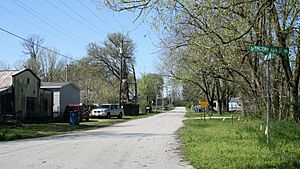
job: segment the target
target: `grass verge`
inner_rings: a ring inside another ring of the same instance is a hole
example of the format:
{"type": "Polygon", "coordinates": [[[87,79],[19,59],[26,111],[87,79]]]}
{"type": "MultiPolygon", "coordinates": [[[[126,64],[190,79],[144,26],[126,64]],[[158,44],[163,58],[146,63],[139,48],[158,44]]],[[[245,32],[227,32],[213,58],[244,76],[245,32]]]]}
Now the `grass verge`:
{"type": "Polygon", "coordinates": [[[290,122],[276,121],[271,122],[271,145],[266,145],[266,137],[264,134],[264,129],[261,131],[261,124],[265,124],[265,121],[258,119],[249,118],[238,121],[237,120],[231,125],[231,121],[213,120],[207,120],[205,121],[197,119],[188,119],[184,121],[185,126],[178,131],[184,144],[184,151],[187,158],[195,168],[259,168],[263,169],[268,168],[300,168],[300,124],[290,122]]]}
{"type": "Polygon", "coordinates": [[[72,125],[70,125],[67,123],[53,123],[31,124],[27,124],[7,125],[0,125],[0,141],[8,141],[21,139],[32,138],[42,137],[54,135],[63,134],[74,131],[78,131],[89,130],[101,127],[105,127],[110,126],[114,124],[124,122],[129,120],[141,118],[145,118],[159,113],[161,112],[154,112],[150,113],[141,113],[140,115],[136,116],[125,116],[121,119],[114,118],[108,119],[93,119],[93,118],[88,122],[80,122],[80,125],[76,126],[72,125]]]}

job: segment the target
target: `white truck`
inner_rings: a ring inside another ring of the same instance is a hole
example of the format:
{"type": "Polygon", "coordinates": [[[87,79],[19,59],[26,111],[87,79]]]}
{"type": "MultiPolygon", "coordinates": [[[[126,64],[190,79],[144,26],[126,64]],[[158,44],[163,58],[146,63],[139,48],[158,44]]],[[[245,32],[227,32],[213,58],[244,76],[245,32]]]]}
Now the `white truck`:
{"type": "Polygon", "coordinates": [[[91,111],[91,116],[94,117],[104,117],[109,118],[113,116],[120,118],[122,118],[124,114],[124,112],[123,108],[118,108],[120,107],[116,104],[102,104],[100,105],[96,108],[91,111]]]}

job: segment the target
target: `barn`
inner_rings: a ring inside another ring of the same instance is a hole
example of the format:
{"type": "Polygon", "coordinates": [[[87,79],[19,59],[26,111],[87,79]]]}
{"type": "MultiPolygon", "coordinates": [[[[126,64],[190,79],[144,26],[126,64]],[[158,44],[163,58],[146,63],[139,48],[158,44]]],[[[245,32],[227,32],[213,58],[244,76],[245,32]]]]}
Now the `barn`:
{"type": "Polygon", "coordinates": [[[40,89],[40,85],[41,83],[39,78],[35,74],[32,70],[28,69],[21,70],[10,70],[0,71],[0,115],[13,114],[19,116],[23,120],[35,120],[44,119],[52,116],[52,109],[48,109],[52,104],[52,95],[51,91],[40,89]]]}

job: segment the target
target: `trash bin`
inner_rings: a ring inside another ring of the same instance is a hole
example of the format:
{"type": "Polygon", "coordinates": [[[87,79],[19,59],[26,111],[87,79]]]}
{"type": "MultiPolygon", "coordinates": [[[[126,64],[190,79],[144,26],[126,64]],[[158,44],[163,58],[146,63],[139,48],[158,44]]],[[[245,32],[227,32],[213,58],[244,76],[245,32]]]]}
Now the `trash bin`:
{"type": "Polygon", "coordinates": [[[69,124],[72,125],[79,125],[79,112],[77,111],[73,111],[69,112],[70,119],[69,124]]]}

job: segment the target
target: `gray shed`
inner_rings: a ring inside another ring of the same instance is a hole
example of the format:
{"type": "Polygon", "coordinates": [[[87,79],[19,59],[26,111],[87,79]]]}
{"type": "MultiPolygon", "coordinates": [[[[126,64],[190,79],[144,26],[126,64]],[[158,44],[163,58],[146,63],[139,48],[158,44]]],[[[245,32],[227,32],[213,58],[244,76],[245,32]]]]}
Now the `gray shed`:
{"type": "Polygon", "coordinates": [[[79,104],[80,102],[80,89],[73,83],[69,82],[63,83],[43,82],[41,84],[41,88],[49,90],[53,92],[53,116],[56,117],[61,116],[67,104],[79,104]]]}

